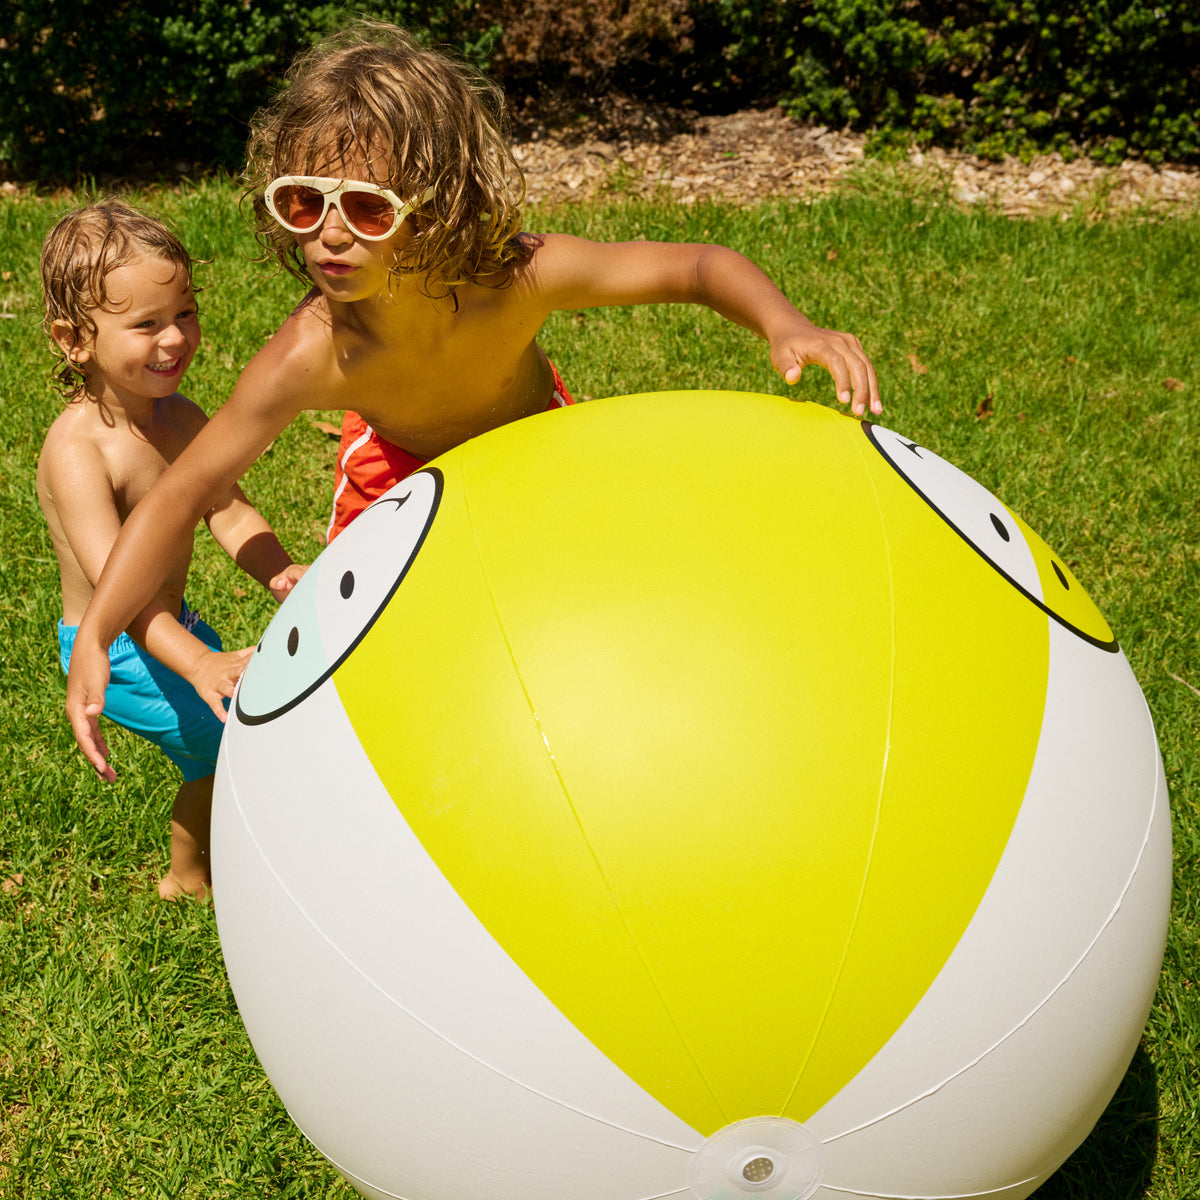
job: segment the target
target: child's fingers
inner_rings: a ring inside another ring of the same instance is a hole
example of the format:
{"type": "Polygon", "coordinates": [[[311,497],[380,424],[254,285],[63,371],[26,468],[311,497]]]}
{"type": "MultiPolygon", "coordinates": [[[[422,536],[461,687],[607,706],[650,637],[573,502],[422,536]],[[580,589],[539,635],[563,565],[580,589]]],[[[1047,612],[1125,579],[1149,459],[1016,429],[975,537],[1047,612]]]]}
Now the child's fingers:
{"type": "Polygon", "coordinates": [[[72,656],[66,691],[65,711],[78,747],[101,778],[111,781],[115,779],[115,772],[108,762],[109,749],[99,726],[99,719],[104,707],[104,694],[109,678],[109,663],[107,653],[101,651],[91,654],[88,643],[77,640],[72,656]]]}
{"type": "Polygon", "coordinates": [[[77,745],[100,777],[110,782],[116,780],[115,772],[108,761],[109,749],[99,726],[99,715],[103,706],[98,703],[90,703],[85,706],[81,720],[68,709],[68,714],[77,745]]]}
{"type": "Polygon", "coordinates": [[[198,694],[222,723],[226,723],[227,711],[226,703],[234,696],[237,684],[255,650],[254,646],[233,651],[205,651],[197,657],[197,661],[189,679],[198,694]]]}
{"type": "Polygon", "coordinates": [[[293,564],[270,580],[268,587],[277,602],[282,602],[296,585],[307,569],[307,564],[293,564]]]}
{"type": "Polygon", "coordinates": [[[108,782],[114,782],[116,777],[115,770],[107,760],[110,752],[105,739],[99,731],[99,725],[98,720],[93,723],[93,733],[98,753],[97,757],[91,759],[92,763],[101,777],[108,782]]]}
{"type": "Polygon", "coordinates": [[[852,383],[855,395],[863,400],[863,411],[869,410],[873,415],[882,414],[882,404],[877,377],[873,364],[858,342],[854,339],[857,353],[852,357],[850,366],[852,383]]]}
{"type": "Polygon", "coordinates": [[[868,410],[875,415],[883,411],[874,367],[856,338],[851,335],[841,335],[841,347],[831,348],[825,363],[834,379],[838,400],[842,403],[849,404],[853,413],[862,417],[868,410]]]}
{"type": "Polygon", "coordinates": [[[850,405],[855,415],[862,416],[869,410],[873,414],[882,413],[882,405],[874,366],[855,336],[828,330],[818,330],[813,338],[791,346],[790,361],[782,370],[783,379],[790,385],[798,383],[806,365],[816,364],[825,367],[832,376],[838,401],[850,405]]]}
{"type": "Polygon", "coordinates": [[[864,356],[860,358],[852,358],[849,362],[850,391],[842,394],[839,398],[851,405],[852,410],[856,415],[863,416],[868,410],[875,415],[882,413],[882,405],[876,375],[872,364],[864,356]]]}
{"type": "Polygon", "coordinates": [[[208,699],[210,706],[223,723],[227,720],[227,712],[224,701],[233,697],[238,683],[255,651],[255,647],[247,647],[234,651],[226,652],[221,656],[223,660],[223,673],[217,688],[217,695],[208,699]]]}

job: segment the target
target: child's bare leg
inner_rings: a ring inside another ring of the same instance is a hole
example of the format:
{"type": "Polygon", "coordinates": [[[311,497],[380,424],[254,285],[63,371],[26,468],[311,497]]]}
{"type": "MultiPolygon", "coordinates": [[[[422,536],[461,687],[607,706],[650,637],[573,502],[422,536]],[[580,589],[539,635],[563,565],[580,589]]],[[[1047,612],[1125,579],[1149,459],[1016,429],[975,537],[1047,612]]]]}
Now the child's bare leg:
{"type": "Polygon", "coordinates": [[[169,873],[158,883],[159,896],[170,900],[186,895],[203,899],[211,894],[210,849],[210,827],[214,776],[210,775],[201,779],[181,784],[174,802],[171,825],[171,863],[169,873]]]}

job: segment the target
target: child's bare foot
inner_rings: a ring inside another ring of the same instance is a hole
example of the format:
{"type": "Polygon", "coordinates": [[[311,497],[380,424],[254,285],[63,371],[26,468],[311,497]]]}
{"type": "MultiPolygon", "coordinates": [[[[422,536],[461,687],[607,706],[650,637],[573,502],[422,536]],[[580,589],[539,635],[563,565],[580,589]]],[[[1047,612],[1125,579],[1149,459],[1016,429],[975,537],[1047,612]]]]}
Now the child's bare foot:
{"type": "Polygon", "coordinates": [[[173,869],[158,882],[158,893],[160,898],[166,900],[174,900],[182,898],[191,898],[203,901],[212,897],[211,881],[207,878],[185,880],[178,878],[173,869]]]}

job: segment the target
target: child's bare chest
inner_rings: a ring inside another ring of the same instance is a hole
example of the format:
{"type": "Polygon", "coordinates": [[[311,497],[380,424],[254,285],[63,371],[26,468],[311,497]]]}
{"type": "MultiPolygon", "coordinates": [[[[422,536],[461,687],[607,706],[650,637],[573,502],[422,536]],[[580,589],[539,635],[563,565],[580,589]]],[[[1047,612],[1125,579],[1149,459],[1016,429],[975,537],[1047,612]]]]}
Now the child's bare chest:
{"type": "Polygon", "coordinates": [[[534,340],[535,330],[506,329],[503,323],[464,321],[437,336],[428,335],[390,345],[359,346],[339,360],[337,407],[357,411],[385,438],[421,458],[429,459],[476,435],[547,407],[552,385],[544,359],[534,340]]]}
{"type": "Polygon", "coordinates": [[[123,521],[187,445],[190,439],[172,430],[147,436],[141,433],[127,435],[108,447],[105,456],[117,508],[123,521]]]}

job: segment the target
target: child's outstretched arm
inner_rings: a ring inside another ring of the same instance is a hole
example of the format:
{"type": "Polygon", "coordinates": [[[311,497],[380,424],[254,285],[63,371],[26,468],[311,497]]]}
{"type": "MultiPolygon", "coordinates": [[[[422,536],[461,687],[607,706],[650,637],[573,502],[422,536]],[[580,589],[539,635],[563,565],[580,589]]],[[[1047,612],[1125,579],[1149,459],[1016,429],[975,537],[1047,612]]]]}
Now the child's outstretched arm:
{"type": "Polygon", "coordinates": [[[231,651],[215,651],[181,625],[177,616],[151,605],[131,622],[128,631],[131,637],[159,661],[190,683],[221,721],[225,719],[224,700],[231,698],[235,687],[254,648],[231,651]]]}
{"type": "Polygon", "coordinates": [[[799,312],[759,267],[739,253],[722,246],[643,242],[604,244],[564,235],[546,235],[533,238],[538,247],[528,274],[531,290],[541,294],[550,310],[647,303],[701,303],[766,340],[773,365],[788,384],[796,384],[805,366],[818,364],[831,372],[839,401],[850,405],[856,416],[883,411],[875,371],[859,340],[851,334],[820,328],[799,312]]]}
{"type": "MultiPolygon", "coordinates": [[[[108,461],[95,442],[89,439],[66,437],[57,422],[48,435],[39,461],[38,480],[39,497],[58,538],[67,544],[59,549],[61,558],[69,558],[89,587],[95,587],[122,528],[122,515],[118,508],[108,461]]],[[[134,639],[144,647],[148,631],[152,631],[150,652],[159,657],[174,657],[176,664],[206,646],[178,624],[177,613],[170,613],[157,595],[127,626],[134,639]]],[[[104,687],[84,693],[79,726],[73,722],[77,740],[100,776],[111,781],[116,775],[107,763],[108,747],[97,721],[104,705],[104,687]]],[[[105,651],[102,682],[107,683],[109,662],[105,651]]]]}
{"type": "MultiPolygon", "coordinates": [[[[135,507],[114,542],[76,636],[67,683],[66,712],[79,747],[100,774],[105,774],[107,750],[97,728],[109,675],[108,646],[153,601],[165,579],[169,563],[177,560],[200,519],[222,498],[302,406],[297,389],[282,383],[295,377],[277,346],[269,342],[243,373],[229,401],[211,419],[135,507]]],[[[235,683],[240,674],[235,664],[228,672],[235,683]]]]}

